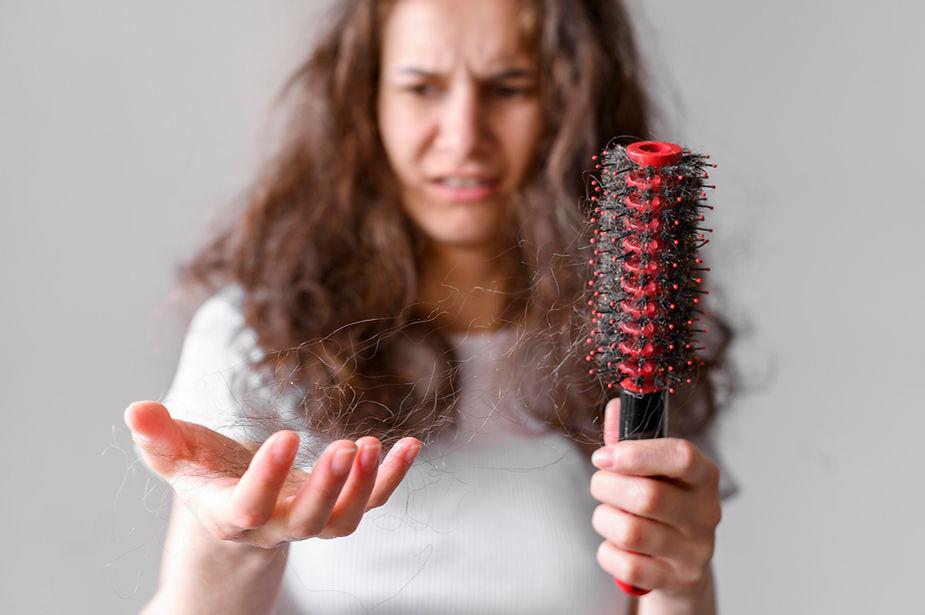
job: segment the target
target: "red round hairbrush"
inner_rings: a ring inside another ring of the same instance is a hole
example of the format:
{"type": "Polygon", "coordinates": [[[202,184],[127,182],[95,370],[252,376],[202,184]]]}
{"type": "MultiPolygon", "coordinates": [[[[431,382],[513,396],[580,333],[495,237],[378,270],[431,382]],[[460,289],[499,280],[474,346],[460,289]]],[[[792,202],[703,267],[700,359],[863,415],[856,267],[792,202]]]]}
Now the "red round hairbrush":
{"type": "MultiPolygon", "coordinates": [[[[692,370],[701,364],[694,339],[696,315],[701,312],[698,304],[707,292],[701,289],[704,267],[697,251],[706,243],[703,210],[713,208],[705,203],[706,168],[715,166],[705,157],[671,143],[643,141],[626,146],[611,146],[594,158],[597,177],[592,182],[593,256],[589,262],[591,267],[590,290],[591,326],[586,361],[593,365],[588,374],[596,376],[604,387],[620,394],[619,439],[647,439],[667,436],[668,397],[682,381],[690,383],[692,370]]],[[[642,595],[650,591],[615,580],[617,586],[630,595],[642,595]]]]}

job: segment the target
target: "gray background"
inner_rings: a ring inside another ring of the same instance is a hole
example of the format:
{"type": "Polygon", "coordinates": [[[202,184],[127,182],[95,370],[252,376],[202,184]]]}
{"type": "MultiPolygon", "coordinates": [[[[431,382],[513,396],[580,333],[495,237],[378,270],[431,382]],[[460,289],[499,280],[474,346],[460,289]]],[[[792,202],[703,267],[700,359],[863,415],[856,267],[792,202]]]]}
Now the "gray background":
{"type": "MultiPolygon", "coordinates": [[[[715,554],[721,610],[727,613],[925,613],[915,586],[925,568],[925,498],[922,494],[922,315],[922,171],[925,42],[919,29],[925,13],[920,2],[691,2],[636,1],[659,100],[667,112],[666,136],[711,152],[719,163],[715,242],[709,255],[724,306],[744,332],[735,351],[749,389],[720,424],[718,445],[742,490],[726,507],[715,554]]],[[[0,552],[0,613],[123,613],[135,611],[154,593],[168,493],[135,462],[120,414],[129,401],[161,397],[171,379],[185,323],[163,303],[177,262],[206,236],[209,221],[238,196],[270,146],[276,125],[268,119],[273,95],[302,53],[321,3],[313,2],[84,2],[4,0],[0,3],[0,258],[4,430],[0,430],[2,548],[0,552]]]]}

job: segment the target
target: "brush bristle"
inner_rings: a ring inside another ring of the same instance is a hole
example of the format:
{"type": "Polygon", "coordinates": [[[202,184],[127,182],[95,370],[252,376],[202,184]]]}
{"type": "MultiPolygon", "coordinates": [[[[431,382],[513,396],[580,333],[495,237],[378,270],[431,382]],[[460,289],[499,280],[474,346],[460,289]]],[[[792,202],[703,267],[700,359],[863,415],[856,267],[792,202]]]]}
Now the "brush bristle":
{"type": "Polygon", "coordinates": [[[703,212],[711,207],[706,204],[706,169],[714,166],[707,157],[670,144],[642,142],[626,148],[618,145],[604,150],[596,159],[596,177],[591,181],[592,197],[593,250],[588,303],[593,313],[586,360],[595,366],[589,371],[611,390],[617,386],[635,394],[672,391],[682,382],[689,382],[693,369],[700,365],[695,338],[699,308],[706,291],[702,290],[703,274],[707,270],[697,252],[706,243],[703,212]],[[673,148],[674,155],[655,159],[644,154],[657,146],[673,148]]]}

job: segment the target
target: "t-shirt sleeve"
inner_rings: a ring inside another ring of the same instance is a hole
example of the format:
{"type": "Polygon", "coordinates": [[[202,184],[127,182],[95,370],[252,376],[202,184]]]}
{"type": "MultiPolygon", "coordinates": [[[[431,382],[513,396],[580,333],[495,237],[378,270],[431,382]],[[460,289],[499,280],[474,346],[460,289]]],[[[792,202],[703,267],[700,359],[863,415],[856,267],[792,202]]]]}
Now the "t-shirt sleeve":
{"type": "Polygon", "coordinates": [[[281,429],[290,429],[299,433],[301,444],[295,466],[313,465],[322,441],[305,429],[304,423],[293,409],[298,407],[295,398],[277,392],[272,382],[265,382],[250,366],[262,356],[255,333],[246,325],[241,307],[242,293],[238,286],[225,288],[208,299],[198,308],[191,321],[184,340],[177,369],[167,393],[161,401],[173,418],[202,425],[243,443],[263,442],[273,433],[281,429]]]}

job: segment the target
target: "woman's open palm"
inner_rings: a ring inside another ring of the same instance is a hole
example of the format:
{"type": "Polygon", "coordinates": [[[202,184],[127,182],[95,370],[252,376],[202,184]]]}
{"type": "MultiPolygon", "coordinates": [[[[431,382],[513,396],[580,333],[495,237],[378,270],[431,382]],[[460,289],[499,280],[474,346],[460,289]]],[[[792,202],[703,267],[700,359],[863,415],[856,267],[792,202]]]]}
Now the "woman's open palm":
{"type": "Polygon", "coordinates": [[[290,542],[314,537],[329,538],[349,535],[356,530],[365,512],[386,502],[405,475],[420,448],[420,443],[414,438],[406,438],[396,443],[380,468],[380,441],[373,437],[363,437],[356,441],[338,440],[329,445],[310,472],[291,468],[300,442],[295,432],[285,430],[274,433],[262,444],[249,447],[201,425],[173,419],[162,403],[139,400],[125,410],[124,419],[146,464],[172,486],[176,494],[210,533],[220,539],[240,542],[263,548],[271,548],[290,542]]]}

